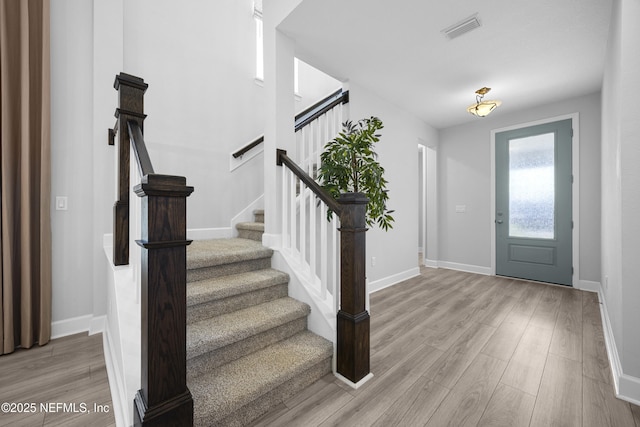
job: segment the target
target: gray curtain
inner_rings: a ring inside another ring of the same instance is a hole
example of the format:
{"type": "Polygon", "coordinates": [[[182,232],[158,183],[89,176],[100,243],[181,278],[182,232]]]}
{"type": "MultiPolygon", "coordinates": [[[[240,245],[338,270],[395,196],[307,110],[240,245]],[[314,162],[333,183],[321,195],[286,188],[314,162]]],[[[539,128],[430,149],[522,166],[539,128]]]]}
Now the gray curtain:
{"type": "Polygon", "coordinates": [[[0,354],[11,353],[16,347],[29,348],[35,344],[44,345],[49,341],[51,333],[51,239],[50,206],[50,45],[49,0],[0,0],[0,234],[1,239],[0,250],[0,354]]]}

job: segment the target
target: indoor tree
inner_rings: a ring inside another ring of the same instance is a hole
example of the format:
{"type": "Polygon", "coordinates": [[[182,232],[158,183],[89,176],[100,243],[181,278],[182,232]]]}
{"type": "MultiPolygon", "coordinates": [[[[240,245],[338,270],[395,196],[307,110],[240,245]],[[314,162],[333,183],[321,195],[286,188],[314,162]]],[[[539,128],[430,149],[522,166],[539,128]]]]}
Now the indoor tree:
{"type": "Polygon", "coordinates": [[[343,124],[343,129],[336,138],[326,144],[321,155],[321,163],[318,176],[320,183],[336,200],[342,192],[364,193],[369,200],[366,212],[366,221],[369,226],[376,224],[386,231],[391,228],[394,220],[391,214],[395,211],[387,209],[388,192],[386,188],[387,182],[384,176],[384,169],[377,160],[377,155],[373,148],[374,144],[379,141],[381,135],[376,132],[383,128],[382,121],[376,117],[364,118],[355,123],[348,121],[343,124]]]}

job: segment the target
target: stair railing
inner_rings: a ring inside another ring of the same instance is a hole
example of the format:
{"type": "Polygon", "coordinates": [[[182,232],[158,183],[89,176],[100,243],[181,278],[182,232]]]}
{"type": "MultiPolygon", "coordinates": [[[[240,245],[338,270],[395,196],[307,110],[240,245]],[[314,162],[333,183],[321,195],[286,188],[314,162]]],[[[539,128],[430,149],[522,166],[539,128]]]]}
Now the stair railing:
{"type": "Polygon", "coordinates": [[[190,244],[186,234],[186,199],[193,191],[193,187],[187,186],[185,177],[156,174],[154,170],[144,142],[142,129],[145,116],[143,112],[143,96],[148,86],[143,79],[123,73],[116,76],[114,86],[119,94],[119,107],[116,111],[116,127],[109,131],[109,144],[114,145],[118,134],[118,199],[114,208],[114,265],[125,265],[129,263],[129,235],[130,152],[133,151],[141,182],[133,188],[135,194],[140,197],[140,218],[140,239],[136,240],[141,252],[141,387],[134,399],[134,425],[153,426],[160,425],[193,426],[193,400],[186,381],[186,246],[190,244]]]}
{"type": "Polygon", "coordinates": [[[302,147],[298,146],[305,169],[289,158],[284,150],[277,150],[277,166],[283,166],[282,193],[282,219],[283,251],[299,259],[299,264],[306,267],[307,275],[322,300],[329,303],[336,316],[336,373],[355,384],[370,376],[370,347],[369,343],[370,327],[369,315],[366,309],[366,271],[365,240],[366,226],[365,215],[368,199],[361,193],[343,194],[337,201],[316,182],[308,172],[319,165],[320,148],[315,152],[313,147],[318,145],[315,141],[302,147]],[[331,225],[327,225],[327,209],[335,214],[331,225]],[[340,231],[339,264],[337,260],[338,248],[337,230],[340,231]],[[319,255],[315,252],[319,237],[321,249],[319,255]]]}
{"type": "MultiPolygon", "coordinates": [[[[341,111],[341,105],[349,102],[349,92],[339,89],[306,109],[294,117],[294,128],[296,133],[307,126],[307,125],[330,112],[335,112],[336,107],[339,107],[336,117],[340,117],[341,111]]],[[[257,138],[231,154],[234,159],[242,158],[242,156],[264,142],[264,134],[257,138]]]]}
{"type": "MultiPolygon", "coordinates": [[[[306,282],[331,315],[337,312],[337,291],[335,285],[339,281],[338,244],[337,230],[339,227],[339,220],[335,215],[330,223],[318,219],[327,217],[328,204],[317,203],[313,192],[308,189],[309,184],[290,172],[285,174],[283,181],[283,214],[283,250],[296,264],[297,270],[302,273],[306,282]]],[[[300,170],[313,179],[317,178],[317,167],[320,163],[320,155],[326,142],[336,136],[341,128],[341,122],[343,114],[343,105],[349,102],[349,91],[338,90],[300,113],[295,118],[294,125],[298,157],[293,161],[300,170]]]]}

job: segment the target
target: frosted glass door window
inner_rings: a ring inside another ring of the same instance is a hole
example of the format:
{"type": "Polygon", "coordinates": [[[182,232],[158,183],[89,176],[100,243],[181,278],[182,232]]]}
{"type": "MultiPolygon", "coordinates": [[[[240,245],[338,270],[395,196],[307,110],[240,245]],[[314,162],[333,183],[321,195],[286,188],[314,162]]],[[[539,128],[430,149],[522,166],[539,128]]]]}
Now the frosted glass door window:
{"type": "Polygon", "coordinates": [[[530,238],[555,239],[555,175],[554,170],[555,136],[554,132],[522,138],[509,140],[509,236],[530,238]]]}

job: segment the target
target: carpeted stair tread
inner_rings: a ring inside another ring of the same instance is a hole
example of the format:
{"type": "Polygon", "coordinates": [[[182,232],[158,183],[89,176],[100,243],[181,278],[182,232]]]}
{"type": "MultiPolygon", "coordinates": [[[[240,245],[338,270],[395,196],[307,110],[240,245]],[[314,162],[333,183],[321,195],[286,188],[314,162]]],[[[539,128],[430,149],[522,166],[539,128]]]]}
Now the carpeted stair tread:
{"type": "Polygon", "coordinates": [[[263,233],[264,229],[264,223],[256,222],[242,222],[244,223],[240,223],[236,224],[236,228],[239,230],[262,231],[263,233]]]}
{"type": "Polygon", "coordinates": [[[228,239],[195,240],[187,248],[187,269],[194,269],[221,265],[263,258],[270,258],[274,251],[265,247],[260,243],[250,239],[234,238],[228,239]]]}
{"type": "Polygon", "coordinates": [[[193,323],[187,326],[187,358],[190,359],[245,339],[256,336],[261,333],[306,316],[310,313],[310,306],[289,297],[285,297],[247,308],[193,323]]]}
{"type": "Polygon", "coordinates": [[[226,364],[190,380],[188,386],[194,398],[194,422],[196,426],[213,424],[245,406],[254,402],[270,391],[299,375],[304,375],[308,368],[332,357],[333,347],[332,343],[312,333],[306,331],[261,350],[226,364]]]}
{"type": "Polygon", "coordinates": [[[254,271],[192,282],[187,285],[187,307],[199,304],[205,303],[209,301],[222,299],[262,289],[281,284],[286,284],[290,278],[287,274],[272,268],[254,271]]]}

